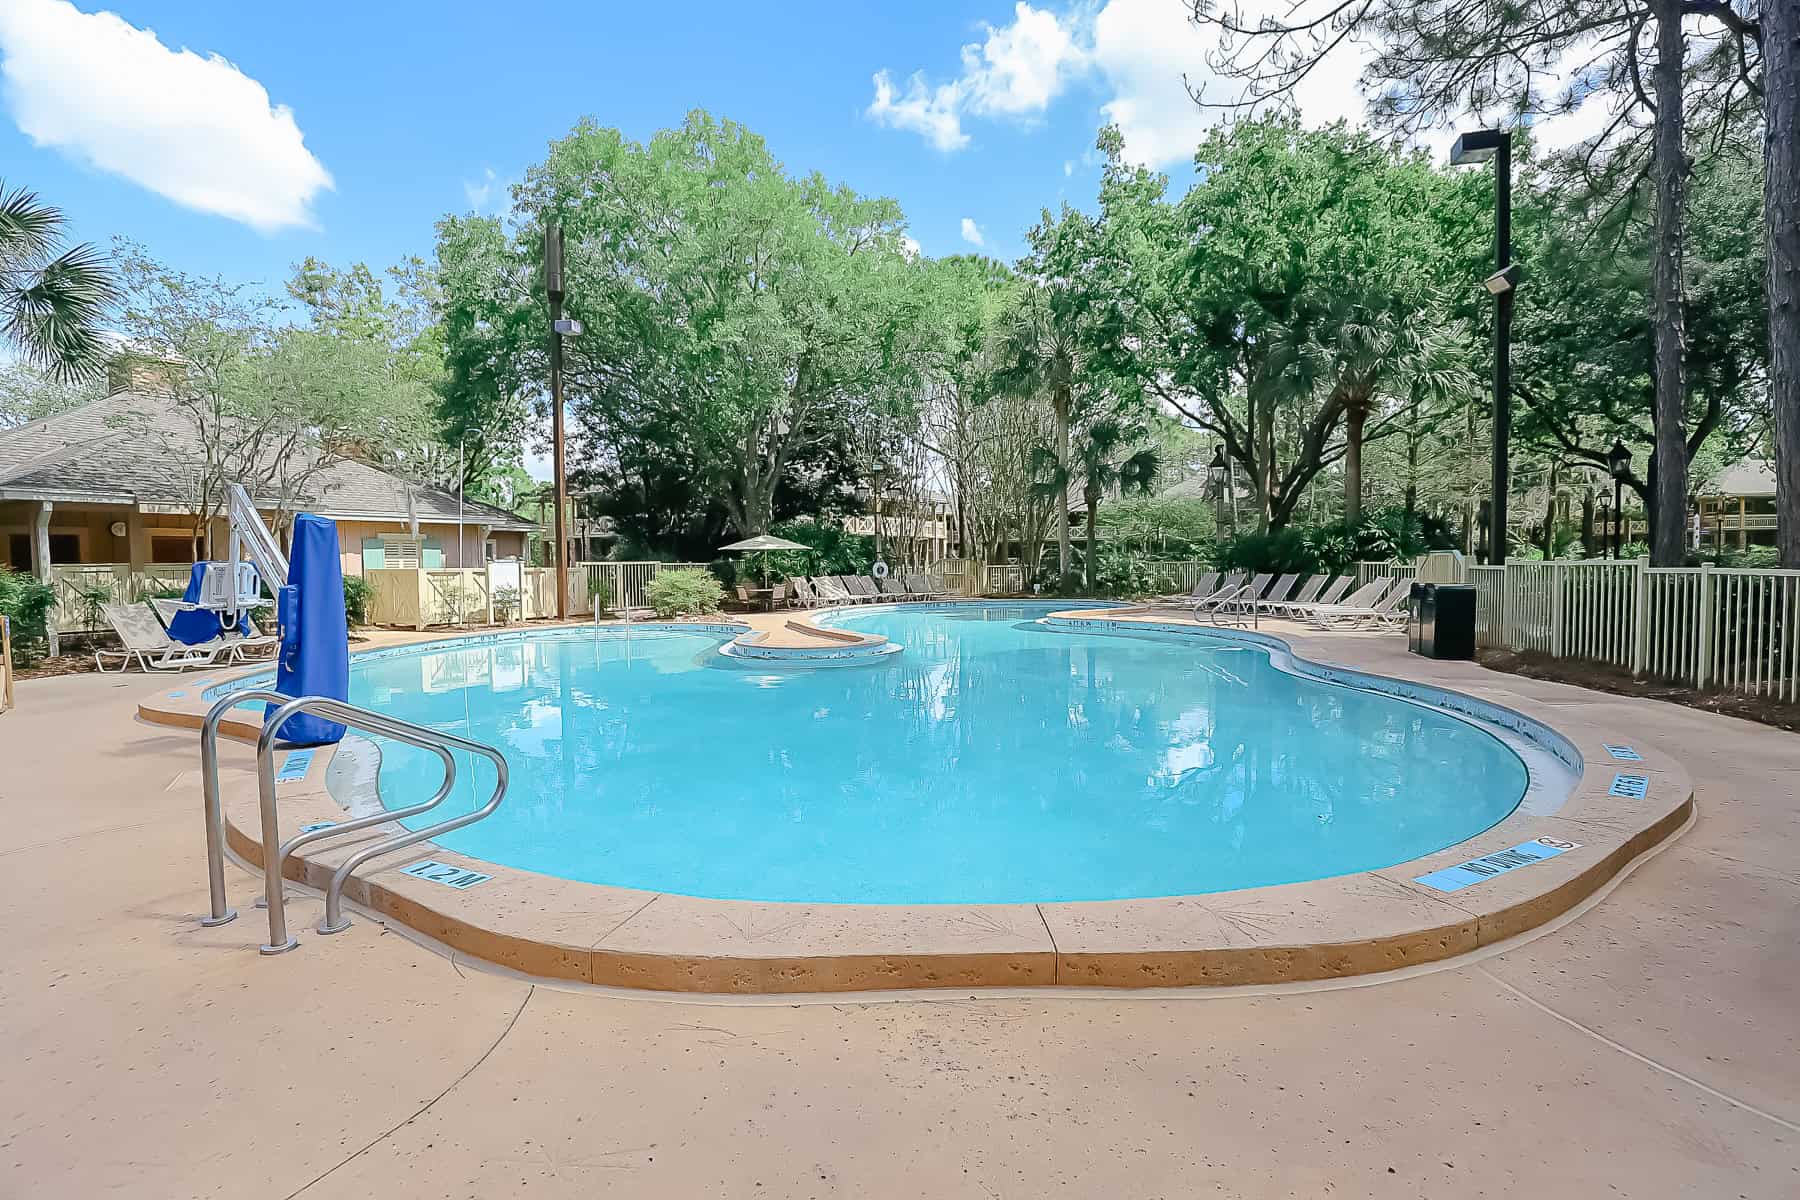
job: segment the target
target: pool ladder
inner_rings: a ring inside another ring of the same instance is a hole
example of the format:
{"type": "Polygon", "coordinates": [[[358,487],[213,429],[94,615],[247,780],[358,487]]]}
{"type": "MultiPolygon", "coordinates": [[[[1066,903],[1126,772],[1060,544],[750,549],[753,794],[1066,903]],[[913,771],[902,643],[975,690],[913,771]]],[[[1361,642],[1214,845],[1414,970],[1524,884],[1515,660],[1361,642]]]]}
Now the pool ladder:
{"type": "Polygon", "coordinates": [[[500,804],[508,787],[508,767],[503,754],[486,745],[322,696],[292,697],[268,690],[247,690],[223,697],[209,710],[202,725],[201,744],[210,912],[199,924],[209,927],[226,924],[238,915],[226,902],[224,874],[224,830],[218,768],[218,727],[228,710],[251,701],[280,705],[266,719],[257,741],[257,753],[264,894],[269,920],[269,941],[259,948],[264,955],[281,954],[298,946],[286,927],[282,869],[287,857],[300,847],[426,813],[452,795],[458,774],[453,748],[489,759],[495,766],[496,780],[492,794],[481,807],[420,830],[406,830],[354,853],[337,868],[325,892],[325,911],[317,932],[331,935],[350,927],[342,912],[342,892],[350,876],[367,861],[473,823],[491,814],[500,804]],[[444,780],[428,801],[304,831],[281,844],[275,785],[274,752],[278,732],[289,718],[302,712],[434,752],[444,765],[444,780]]]}

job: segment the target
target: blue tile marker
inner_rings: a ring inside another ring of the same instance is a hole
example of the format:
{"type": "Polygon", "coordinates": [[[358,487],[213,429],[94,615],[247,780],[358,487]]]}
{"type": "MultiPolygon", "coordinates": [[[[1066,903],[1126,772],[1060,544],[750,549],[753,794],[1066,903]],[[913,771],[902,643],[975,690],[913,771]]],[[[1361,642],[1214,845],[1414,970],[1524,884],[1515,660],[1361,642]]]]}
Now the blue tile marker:
{"type": "Polygon", "coordinates": [[[1549,837],[1541,837],[1501,851],[1417,877],[1415,881],[1442,892],[1453,893],[1498,875],[1556,856],[1569,850],[1579,848],[1579,844],[1549,837]]]}
{"type": "Polygon", "coordinates": [[[313,759],[315,751],[309,749],[289,752],[276,776],[276,782],[293,782],[303,779],[313,759]]]}
{"type": "Polygon", "coordinates": [[[1643,756],[1633,748],[1629,746],[1609,744],[1603,744],[1605,749],[1614,760],[1625,761],[1643,761],[1643,756]]]}
{"type": "Polygon", "coordinates": [[[1648,778],[1640,775],[1616,774],[1608,792],[1610,796],[1632,799],[1643,799],[1647,796],[1649,784],[1648,778]]]}
{"type": "Polygon", "coordinates": [[[490,875],[430,860],[424,860],[402,869],[401,873],[443,884],[459,890],[463,890],[491,879],[490,875]]]}

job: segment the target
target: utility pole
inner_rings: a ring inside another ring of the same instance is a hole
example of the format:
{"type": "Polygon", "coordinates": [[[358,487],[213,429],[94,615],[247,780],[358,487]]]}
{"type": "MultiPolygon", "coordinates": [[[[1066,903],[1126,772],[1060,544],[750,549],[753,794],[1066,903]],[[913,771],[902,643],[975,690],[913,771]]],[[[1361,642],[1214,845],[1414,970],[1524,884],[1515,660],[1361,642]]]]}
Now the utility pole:
{"type": "Polygon", "coordinates": [[[544,248],[544,272],[551,319],[550,384],[553,427],[553,455],[555,496],[554,529],[558,619],[567,620],[569,586],[568,582],[567,489],[563,403],[563,331],[562,304],[564,298],[563,239],[560,226],[553,222],[546,225],[544,248]]]}

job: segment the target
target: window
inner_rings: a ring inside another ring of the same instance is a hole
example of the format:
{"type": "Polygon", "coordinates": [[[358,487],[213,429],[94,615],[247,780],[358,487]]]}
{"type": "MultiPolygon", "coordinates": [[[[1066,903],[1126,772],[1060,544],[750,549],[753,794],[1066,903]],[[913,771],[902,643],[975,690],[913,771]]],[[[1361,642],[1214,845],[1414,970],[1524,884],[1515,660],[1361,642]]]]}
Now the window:
{"type": "Polygon", "coordinates": [[[29,534],[15,533],[8,537],[8,563],[13,569],[24,572],[31,571],[31,538],[29,534]]]}
{"type": "Polygon", "coordinates": [[[60,534],[52,532],[49,536],[50,559],[53,564],[68,563],[78,563],[82,561],[81,540],[78,534],[60,534]]]}
{"type": "Polygon", "coordinates": [[[152,532],[150,538],[151,562],[157,564],[178,564],[194,562],[193,540],[189,534],[161,533],[152,532]]]}

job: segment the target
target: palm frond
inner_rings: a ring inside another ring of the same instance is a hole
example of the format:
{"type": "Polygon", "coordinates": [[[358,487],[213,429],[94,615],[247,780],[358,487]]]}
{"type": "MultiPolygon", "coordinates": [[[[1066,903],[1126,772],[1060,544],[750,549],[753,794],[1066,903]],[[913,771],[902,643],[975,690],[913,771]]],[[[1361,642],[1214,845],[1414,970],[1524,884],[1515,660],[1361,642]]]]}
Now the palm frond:
{"type": "Polygon", "coordinates": [[[0,331],[20,348],[25,358],[60,382],[71,382],[93,375],[104,365],[107,347],[101,327],[120,292],[104,256],[86,244],[75,247],[21,279],[9,279],[0,295],[0,331]]]}
{"type": "Polygon", "coordinates": [[[27,270],[41,266],[52,254],[63,223],[61,211],[43,203],[35,193],[23,187],[8,192],[0,182],[0,270],[27,270]]]}

